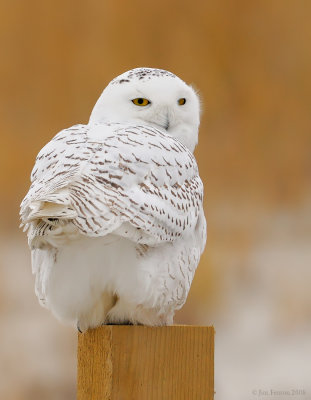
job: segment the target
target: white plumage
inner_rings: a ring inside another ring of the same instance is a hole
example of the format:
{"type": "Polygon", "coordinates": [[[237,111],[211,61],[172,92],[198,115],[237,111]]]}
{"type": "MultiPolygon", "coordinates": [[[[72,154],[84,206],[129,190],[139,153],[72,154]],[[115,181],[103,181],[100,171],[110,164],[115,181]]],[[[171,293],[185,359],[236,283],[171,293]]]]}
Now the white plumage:
{"type": "Polygon", "coordinates": [[[192,153],[197,142],[199,122],[199,100],[194,90],[173,74],[162,69],[136,68],[114,79],[106,88],[93,109],[89,124],[73,126],[58,133],[39,153],[31,177],[31,188],[21,204],[21,218],[27,232],[32,255],[32,265],[36,278],[36,292],[41,304],[50,309],[59,319],[76,324],[81,331],[106,323],[137,323],[149,325],[172,324],[174,312],[184,304],[206,240],[206,225],[203,210],[203,188],[195,159],[192,153]]]}

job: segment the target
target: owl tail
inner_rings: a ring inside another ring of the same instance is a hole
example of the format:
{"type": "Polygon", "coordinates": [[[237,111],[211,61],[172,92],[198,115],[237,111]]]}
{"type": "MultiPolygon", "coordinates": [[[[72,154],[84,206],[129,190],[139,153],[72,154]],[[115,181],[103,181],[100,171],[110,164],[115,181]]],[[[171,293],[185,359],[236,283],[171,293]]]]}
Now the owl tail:
{"type": "Polygon", "coordinates": [[[57,256],[57,249],[50,246],[50,247],[43,249],[37,248],[32,250],[31,255],[32,267],[32,271],[35,276],[35,292],[38,298],[40,303],[43,307],[47,307],[46,300],[46,289],[50,272],[57,256]]]}
{"type": "Polygon", "coordinates": [[[64,219],[68,219],[75,218],[77,214],[75,210],[74,211],[70,205],[70,197],[67,188],[63,188],[51,193],[47,193],[36,198],[28,200],[26,196],[21,205],[21,219],[23,223],[29,222],[36,219],[55,218],[64,219]]]}
{"type": "Polygon", "coordinates": [[[21,218],[22,222],[21,226],[24,226],[24,231],[27,231],[28,241],[29,245],[32,249],[37,248],[44,248],[49,245],[56,246],[60,245],[66,237],[71,237],[73,233],[76,229],[71,222],[77,215],[77,213],[70,205],[66,191],[61,191],[50,194],[22,205],[21,212],[21,218]]]}
{"type": "Polygon", "coordinates": [[[27,216],[27,222],[37,219],[49,220],[58,219],[74,219],[77,215],[76,211],[67,205],[63,204],[54,203],[50,201],[37,201],[30,204],[29,207],[30,210],[27,216]]]}

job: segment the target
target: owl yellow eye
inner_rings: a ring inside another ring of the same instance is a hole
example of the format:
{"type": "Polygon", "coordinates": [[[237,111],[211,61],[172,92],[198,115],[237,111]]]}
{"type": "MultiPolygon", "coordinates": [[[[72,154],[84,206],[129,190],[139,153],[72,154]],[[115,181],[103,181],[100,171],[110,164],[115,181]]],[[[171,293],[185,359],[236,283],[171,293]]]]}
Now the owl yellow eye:
{"type": "Polygon", "coordinates": [[[180,105],[184,105],[186,103],[186,99],[185,98],[181,98],[178,100],[178,104],[180,105]]]}
{"type": "Polygon", "coordinates": [[[151,103],[150,102],[148,99],[142,98],[136,98],[132,100],[133,103],[138,106],[146,106],[151,103]]]}

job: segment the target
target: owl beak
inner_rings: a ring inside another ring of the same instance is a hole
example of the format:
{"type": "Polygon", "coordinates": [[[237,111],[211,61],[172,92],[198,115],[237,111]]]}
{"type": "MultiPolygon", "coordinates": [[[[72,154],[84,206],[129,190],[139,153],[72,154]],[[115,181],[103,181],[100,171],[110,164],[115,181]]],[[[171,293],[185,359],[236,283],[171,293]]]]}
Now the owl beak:
{"type": "Polygon", "coordinates": [[[170,128],[171,122],[171,115],[169,107],[166,107],[163,114],[163,127],[166,131],[167,130],[170,128]]]}
{"type": "Polygon", "coordinates": [[[164,126],[165,130],[168,130],[170,126],[170,122],[168,114],[166,117],[166,121],[164,126]]]}
{"type": "Polygon", "coordinates": [[[171,126],[171,119],[170,110],[166,107],[164,108],[159,108],[156,113],[155,116],[154,123],[159,126],[163,129],[168,130],[171,126]]]}

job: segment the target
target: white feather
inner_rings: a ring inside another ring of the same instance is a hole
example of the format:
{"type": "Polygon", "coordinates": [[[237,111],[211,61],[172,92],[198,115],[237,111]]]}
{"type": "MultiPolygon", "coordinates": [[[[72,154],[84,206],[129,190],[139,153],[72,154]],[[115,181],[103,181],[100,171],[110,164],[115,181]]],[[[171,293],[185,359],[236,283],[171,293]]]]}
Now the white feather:
{"type": "Polygon", "coordinates": [[[184,304],[201,254],[205,246],[206,226],[202,205],[203,199],[203,187],[192,151],[196,143],[199,120],[199,101],[193,90],[177,77],[167,71],[148,69],[137,69],[124,74],[110,83],[95,106],[88,125],[76,125],[57,134],[39,153],[31,176],[32,184],[21,205],[21,219],[27,230],[32,253],[33,270],[36,275],[36,292],[41,302],[62,320],[78,324],[82,330],[108,322],[118,323],[126,321],[154,325],[171,323],[174,311],[184,304]],[[150,103],[147,109],[135,106],[131,100],[136,97],[147,97],[150,103]],[[184,107],[178,104],[179,97],[187,99],[184,107]]]}

